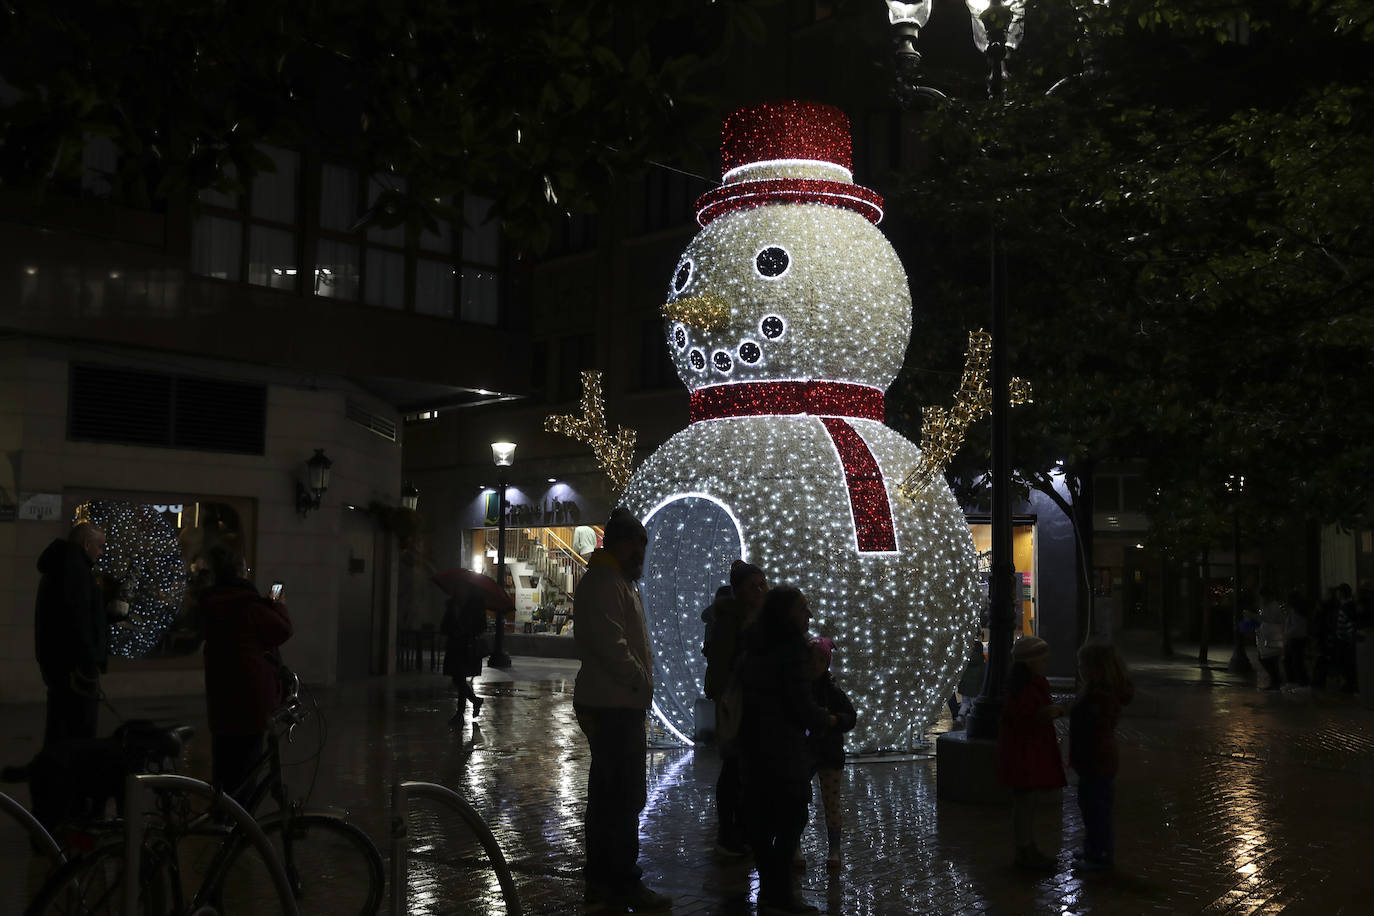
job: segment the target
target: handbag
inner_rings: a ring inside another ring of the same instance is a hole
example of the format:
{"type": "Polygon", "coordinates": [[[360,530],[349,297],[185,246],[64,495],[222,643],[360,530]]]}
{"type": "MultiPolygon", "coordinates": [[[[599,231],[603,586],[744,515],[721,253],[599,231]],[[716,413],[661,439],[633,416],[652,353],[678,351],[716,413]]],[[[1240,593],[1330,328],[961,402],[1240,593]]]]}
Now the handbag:
{"type": "Polygon", "coordinates": [[[718,744],[723,747],[733,743],[736,739],[739,733],[744,710],[744,697],[742,687],[738,679],[733,678],[717,702],[716,719],[716,734],[718,744]]]}

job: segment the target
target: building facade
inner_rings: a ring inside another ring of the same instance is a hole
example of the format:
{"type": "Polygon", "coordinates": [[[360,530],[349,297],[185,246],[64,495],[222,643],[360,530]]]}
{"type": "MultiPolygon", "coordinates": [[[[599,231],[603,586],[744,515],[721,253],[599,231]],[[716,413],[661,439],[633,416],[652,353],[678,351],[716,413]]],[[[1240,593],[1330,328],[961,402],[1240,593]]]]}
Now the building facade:
{"type": "Polygon", "coordinates": [[[284,654],[308,681],[324,683],[391,670],[396,629],[398,540],[392,524],[402,488],[403,416],[406,412],[480,402],[526,388],[529,357],[507,308],[499,231],[484,219],[489,201],[470,196],[453,202],[464,217],[414,239],[399,229],[361,228],[359,215],[404,177],[368,175],[303,151],[263,148],[273,165],[236,193],[208,192],[152,210],[117,205],[110,195],[111,149],[92,139],[81,186],[49,188],[41,199],[15,191],[0,192],[0,434],[6,460],[0,463],[0,702],[36,699],[43,691],[32,655],[37,555],[81,517],[106,526],[111,543],[100,565],[107,587],[134,595],[133,622],[111,630],[113,653],[106,688],[111,694],[201,690],[199,644],[189,617],[207,549],[225,539],[243,550],[259,588],[280,580],[297,631],[284,654]],[[312,492],[307,463],[319,451],[331,462],[327,491],[312,492]]]}

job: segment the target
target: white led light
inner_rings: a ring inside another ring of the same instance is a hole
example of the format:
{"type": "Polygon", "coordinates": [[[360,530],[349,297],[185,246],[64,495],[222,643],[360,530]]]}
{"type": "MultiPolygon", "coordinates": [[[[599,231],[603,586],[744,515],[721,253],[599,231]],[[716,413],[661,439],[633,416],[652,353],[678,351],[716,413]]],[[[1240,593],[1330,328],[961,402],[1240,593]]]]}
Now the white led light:
{"type": "MultiPolygon", "coordinates": [[[[692,346],[669,352],[683,384],[691,391],[722,380],[712,369],[710,355],[721,349],[734,354],[745,339],[754,339],[762,346],[764,359],[753,365],[737,362],[729,378],[740,381],[789,378],[838,380],[886,389],[900,369],[911,330],[911,304],[905,273],[895,252],[880,231],[856,212],[818,204],[772,204],[754,209],[734,212],[712,221],[689,244],[684,258],[696,264],[692,296],[709,294],[729,304],[728,325],[716,331],[688,328],[692,346]],[[756,254],[769,247],[782,247],[790,262],[785,274],[765,279],[756,270],[756,254]],[[770,337],[769,317],[781,318],[783,334],[770,337]],[[701,350],[703,365],[697,367],[690,354],[695,347],[701,350]]],[[[677,297],[670,284],[667,301],[677,297]]]]}
{"type": "MultiPolygon", "coordinates": [[[[908,749],[938,715],[962,669],[983,601],[971,534],[949,488],[938,483],[911,500],[896,498],[896,486],[921,457],[916,445],[874,419],[842,417],[868,450],[884,482],[896,550],[861,551],[843,460],[821,417],[797,413],[723,417],[694,423],[664,444],[636,470],[621,501],[644,520],[651,537],[642,586],[656,669],[655,713],[679,736],[694,732],[693,712],[703,676],[701,612],[728,577],[729,561],[742,556],[765,570],[771,584],[794,584],[810,598],[813,631],[837,640],[832,670],[859,710],[859,722],[846,741],[852,750],[908,749]]],[[[729,321],[718,331],[684,326],[690,344],[675,347],[676,325],[668,324],[668,350],[683,383],[692,391],[757,382],[832,380],[884,391],[900,369],[911,330],[911,304],[905,272],[887,239],[859,213],[823,204],[773,204],[723,214],[698,233],[683,256],[694,264],[692,296],[713,296],[729,304],[729,321]],[[786,270],[771,278],[760,275],[755,257],[770,246],[784,250],[786,270]],[[712,360],[719,354],[732,355],[728,382],[712,360]],[[761,351],[756,363],[741,357],[748,343],[761,351]]]]}
{"type": "Polygon", "coordinates": [[[853,181],[852,171],[836,163],[824,160],[789,158],[781,158],[747,163],[726,171],[722,177],[722,183],[741,183],[751,180],[750,176],[762,176],[766,179],[776,172],[810,171],[816,173],[814,177],[849,183],[853,181]]]}

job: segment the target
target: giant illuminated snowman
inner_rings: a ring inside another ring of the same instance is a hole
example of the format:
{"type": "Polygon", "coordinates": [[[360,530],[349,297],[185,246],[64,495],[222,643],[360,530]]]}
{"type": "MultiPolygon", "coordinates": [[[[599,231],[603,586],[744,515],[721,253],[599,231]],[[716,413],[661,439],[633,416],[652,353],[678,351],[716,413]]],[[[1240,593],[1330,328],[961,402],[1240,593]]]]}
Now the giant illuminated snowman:
{"type": "Polygon", "coordinates": [[[679,376],[690,392],[690,423],[637,468],[621,501],[643,520],[650,535],[642,590],[657,666],[655,706],[660,719],[683,736],[691,735],[704,670],[701,612],[727,577],[731,560],[742,556],[764,569],[771,584],[794,584],[809,597],[813,631],[836,639],[835,671],[861,714],[848,743],[852,750],[909,749],[934,719],[960,673],[976,623],[979,598],[975,550],[962,511],[941,479],[910,502],[895,487],[919,461],[919,447],[884,425],[884,391],[900,369],[911,330],[911,303],[906,276],[894,250],[877,228],[882,198],[852,182],[849,126],[844,113],[830,106],[792,102],[745,108],[727,117],[722,133],[723,184],[698,200],[700,230],[674,268],[664,309],[667,344],[679,376]]]}

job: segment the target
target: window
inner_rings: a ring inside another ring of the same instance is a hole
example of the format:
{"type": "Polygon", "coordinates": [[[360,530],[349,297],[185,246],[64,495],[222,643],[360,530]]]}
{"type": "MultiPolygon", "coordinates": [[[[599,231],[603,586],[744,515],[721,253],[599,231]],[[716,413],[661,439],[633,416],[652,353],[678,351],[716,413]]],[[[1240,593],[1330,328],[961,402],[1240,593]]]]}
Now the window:
{"type": "Polygon", "coordinates": [[[240,269],[242,238],[242,224],[238,221],[214,215],[202,215],[195,220],[192,233],[192,271],[197,274],[222,280],[239,280],[240,269]]]}
{"type": "MultiPolygon", "coordinates": [[[[404,308],[406,299],[405,282],[405,226],[400,224],[387,228],[375,222],[364,231],[364,242],[366,253],[364,259],[364,301],[369,304],[398,309],[404,308]]],[[[367,182],[367,206],[370,211],[378,208],[389,212],[391,199],[405,193],[407,185],[404,179],[387,175],[375,175],[367,182]]]]}
{"type": "Polygon", "coordinates": [[[359,218],[359,180],[356,170],[328,163],[321,167],[321,191],[319,223],[320,232],[314,262],[313,293],[319,297],[354,301],[359,298],[361,269],[360,250],[356,234],[352,230],[359,218]]]}
{"type": "Polygon", "coordinates": [[[264,146],[262,150],[273,161],[275,171],[262,171],[254,177],[250,187],[248,280],[249,284],[291,291],[297,289],[298,260],[296,256],[297,192],[299,181],[299,155],[295,152],[264,146]]]}
{"type": "Polygon", "coordinates": [[[404,280],[405,258],[403,253],[369,248],[366,254],[365,269],[365,300],[370,304],[397,309],[404,308],[404,280]]]}
{"type": "MultiPolygon", "coordinates": [[[[272,161],[272,169],[262,171],[254,177],[245,196],[233,191],[204,189],[197,195],[202,208],[192,225],[192,270],[197,274],[218,279],[236,281],[287,291],[299,290],[299,264],[298,249],[300,157],[295,151],[263,146],[260,150],[272,161]]],[[[231,170],[225,177],[231,181],[234,177],[231,170]]]]}
{"type": "Polygon", "coordinates": [[[314,274],[314,294],[320,297],[356,301],[359,295],[360,266],[358,245],[322,237],[317,241],[317,253],[314,274]]]}
{"type": "MultiPolygon", "coordinates": [[[[362,174],[349,166],[326,162],[318,166],[319,198],[312,250],[301,251],[300,189],[306,185],[300,155],[288,150],[264,147],[275,169],[258,174],[244,191],[205,189],[197,194],[201,209],[192,225],[191,269],[200,276],[420,314],[489,325],[501,324],[502,250],[499,220],[490,217],[492,200],[471,193],[440,207],[452,216],[409,238],[404,220],[397,220],[409,185],[403,176],[362,174]],[[383,218],[361,228],[364,213],[381,211],[383,218]]],[[[233,184],[232,171],[224,184],[233,184]]]]}
{"type": "Polygon", "coordinates": [[[435,315],[441,317],[450,317],[454,316],[455,290],[455,270],[448,262],[422,258],[417,260],[416,281],[416,311],[423,314],[435,315]]]}

